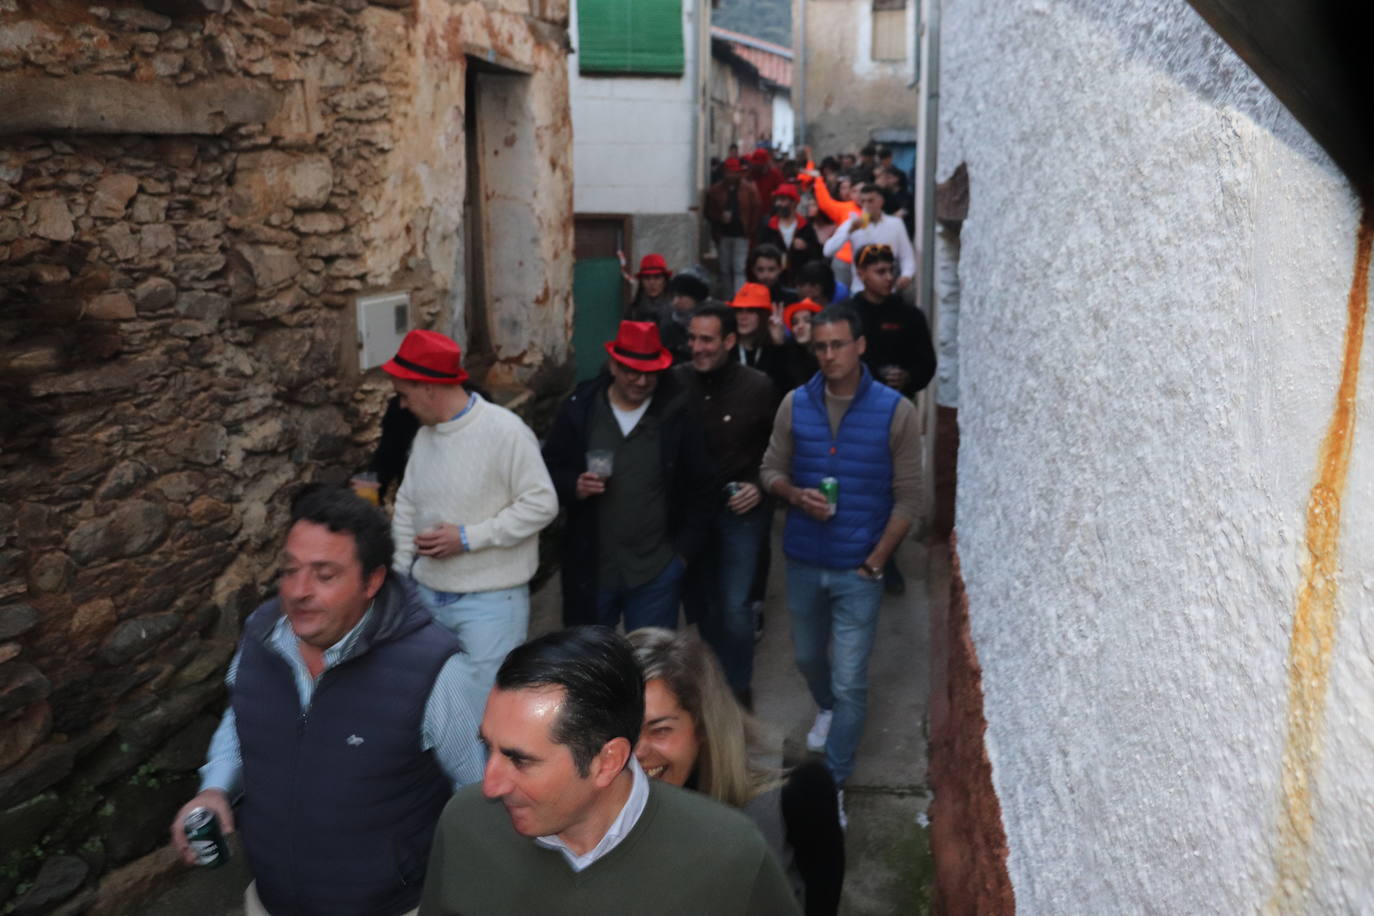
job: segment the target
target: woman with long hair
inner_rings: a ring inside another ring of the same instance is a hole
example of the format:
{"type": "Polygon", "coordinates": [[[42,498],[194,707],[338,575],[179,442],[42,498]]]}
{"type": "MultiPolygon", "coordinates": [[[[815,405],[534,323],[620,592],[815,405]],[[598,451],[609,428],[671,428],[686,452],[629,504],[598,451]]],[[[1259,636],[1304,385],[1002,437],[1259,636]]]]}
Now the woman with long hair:
{"type": "Polygon", "coordinates": [[[695,790],[741,810],[753,819],[790,877],[808,916],[833,916],[838,910],[845,868],[843,831],[837,806],[835,784],[824,764],[814,759],[786,772],[756,765],[749,753],[755,730],[752,721],[735,700],[710,649],[694,635],[646,627],[628,634],[645,677],[645,720],[635,754],[649,777],[695,790]]]}

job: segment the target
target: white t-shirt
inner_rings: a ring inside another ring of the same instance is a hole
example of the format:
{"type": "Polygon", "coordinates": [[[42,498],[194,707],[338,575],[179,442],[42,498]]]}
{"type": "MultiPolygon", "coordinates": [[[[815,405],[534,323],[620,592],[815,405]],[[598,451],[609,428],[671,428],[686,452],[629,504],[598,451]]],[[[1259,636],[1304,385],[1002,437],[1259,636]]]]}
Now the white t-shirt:
{"type": "Polygon", "coordinates": [[[639,421],[646,412],[652,400],[651,396],[643,402],[639,407],[628,411],[620,409],[612,402],[608,402],[624,437],[628,437],[639,421]]]}

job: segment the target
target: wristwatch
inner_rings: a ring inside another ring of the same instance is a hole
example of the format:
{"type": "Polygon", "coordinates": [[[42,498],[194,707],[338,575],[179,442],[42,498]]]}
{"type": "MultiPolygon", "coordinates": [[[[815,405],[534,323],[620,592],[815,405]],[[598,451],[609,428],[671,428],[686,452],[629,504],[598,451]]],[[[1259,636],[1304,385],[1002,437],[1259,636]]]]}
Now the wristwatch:
{"type": "Polygon", "coordinates": [[[859,568],[872,579],[877,580],[881,580],[883,577],[883,572],[881,568],[875,567],[870,565],[865,562],[859,568]]]}

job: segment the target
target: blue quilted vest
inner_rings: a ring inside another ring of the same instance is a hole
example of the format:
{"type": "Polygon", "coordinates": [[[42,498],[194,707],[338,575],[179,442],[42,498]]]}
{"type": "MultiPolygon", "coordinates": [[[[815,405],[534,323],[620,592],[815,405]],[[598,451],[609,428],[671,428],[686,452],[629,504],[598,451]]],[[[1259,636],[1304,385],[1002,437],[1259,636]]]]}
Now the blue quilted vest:
{"type": "Polygon", "coordinates": [[[438,673],[460,646],[454,636],[433,622],[410,585],[389,575],[375,602],[368,628],[354,654],[319,676],[309,710],[303,712],[289,665],[267,645],[267,635],[282,614],[276,598],[262,606],[246,622],[240,662],[231,696],[242,752],[245,791],[238,816],[247,856],[264,907],[275,916],[396,916],[418,905],[435,826],[453,788],[430,751],[420,751],[424,709],[438,673]]]}
{"type": "Polygon", "coordinates": [[[851,570],[860,567],[880,538],[893,509],[892,483],[893,473],[889,439],[892,417],[901,397],[898,392],[875,381],[865,365],[854,400],[840,423],[838,435],[832,437],[824,400],[824,377],[819,373],[793,393],[792,405],[792,430],[794,446],[791,479],[795,487],[818,488],[821,478],[829,476],[839,480],[838,511],[827,521],[816,521],[795,507],[788,512],[783,545],[786,556],[813,566],[851,570]]]}

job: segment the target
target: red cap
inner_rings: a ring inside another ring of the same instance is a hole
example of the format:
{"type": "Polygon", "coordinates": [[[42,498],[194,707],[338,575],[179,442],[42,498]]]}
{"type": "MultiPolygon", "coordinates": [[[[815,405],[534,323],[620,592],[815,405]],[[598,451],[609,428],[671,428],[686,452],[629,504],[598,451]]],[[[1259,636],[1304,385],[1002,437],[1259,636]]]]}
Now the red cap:
{"type": "Polygon", "coordinates": [[[789,183],[781,183],[772,193],[771,197],[786,197],[795,202],[800,202],[800,193],[796,185],[789,183]]]}
{"type": "Polygon", "coordinates": [[[654,372],[663,370],[672,365],[672,354],[662,346],[658,328],[654,322],[621,321],[616,339],[604,345],[611,358],[632,369],[642,372],[654,372]]]}
{"type": "Polygon", "coordinates": [[[651,253],[644,256],[641,260],[637,276],[654,275],[663,275],[671,278],[672,273],[668,268],[665,258],[659,253],[651,253]]]}
{"type": "Polygon", "coordinates": [[[745,283],[737,292],[729,304],[732,308],[743,309],[757,309],[772,310],[771,292],[767,286],[757,283],[745,283]]]}
{"type": "Polygon", "coordinates": [[[724,163],[724,169],[728,172],[741,172],[745,168],[738,157],[728,157],[724,163]]]}
{"type": "Polygon", "coordinates": [[[417,329],[409,332],[403,340],[398,353],[381,367],[386,372],[396,378],[433,384],[458,385],[469,379],[468,373],[461,367],[460,349],[457,343],[445,335],[434,331],[417,329]]]}
{"type": "Polygon", "coordinates": [[[795,303],[790,304],[784,309],[783,316],[784,325],[790,329],[792,320],[796,313],[800,311],[806,311],[814,313],[820,312],[823,308],[819,304],[808,298],[795,303]]]}
{"type": "Polygon", "coordinates": [[[750,162],[754,164],[764,164],[768,163],[770,158],[768,152],[762,148],[757,148],[748,157],[750,162]]]}

